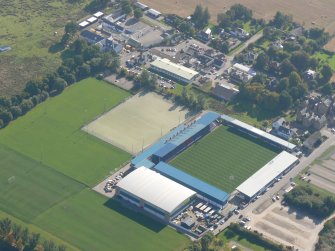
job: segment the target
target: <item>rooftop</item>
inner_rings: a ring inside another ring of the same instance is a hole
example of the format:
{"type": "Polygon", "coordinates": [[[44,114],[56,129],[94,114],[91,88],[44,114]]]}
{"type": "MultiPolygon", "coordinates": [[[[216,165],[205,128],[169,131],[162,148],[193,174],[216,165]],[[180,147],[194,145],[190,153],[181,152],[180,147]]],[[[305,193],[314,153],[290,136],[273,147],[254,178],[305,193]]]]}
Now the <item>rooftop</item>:
{"type": "Polygon", "coordinates": [[[235,189],[251,198],[259,191],[263,188],[284,171],[298,160],[298,158],[292,155],[285,151],[283,151],[273,159],[249,178],[240,185],[235,189]]]}
{"type": "Polygon", "coordinates": [[[159,68],[172,73],[181,77],[188,80],[192,80],[197,74],[198,76],[198,72],[181,65],[173,63],[169,59],[165,58],[161,59],[159,58],[152,62],[151,65],[152,66],[159,68]]]}
{"type": "Polygon", "coordinates": [[[221,115],[221,118],[235,125],[251,132],[257,135],[267,139],[278,144],[287,149],[293,150],[296,146],[296,145],[291,143],[276,136],[270,134],[264,131],[247,124],[243,122],[233,118],[226,115],[221,115]]]}
{"type": "Polygon", "coordinates": [[[219,203],[224,204],[228,200],[229,194],[222,190],[209,184],[182,171],[164,162],[160,162],[153,168],[158,171],[164,175],[174,180],[183,184],[183,185],[192,189],[200,194],[207,196],[213,200],[217,201],[219,203]]]}
{"type": "Polygon", "coordinates": [[[165,211],[165,212],[172,213],[178,206],[191,197],[196,194],[194,191],[179,184],[154,171],[144,167],[141,167],[128,174],[125,178],[118,182],[117,186],[122,189],[131,194],[165,211]]]}

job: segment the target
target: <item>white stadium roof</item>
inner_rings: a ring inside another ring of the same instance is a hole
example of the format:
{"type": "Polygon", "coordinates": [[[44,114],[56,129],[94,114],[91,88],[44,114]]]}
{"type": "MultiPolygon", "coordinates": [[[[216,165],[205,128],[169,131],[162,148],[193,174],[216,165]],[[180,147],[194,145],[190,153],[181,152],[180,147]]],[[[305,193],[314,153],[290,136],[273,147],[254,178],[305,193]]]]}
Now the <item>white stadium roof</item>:
{"type": "Polygon", "coordinates": [[[289,142],[271,134],[259,129],[247,124],[243,122],[233,118],[226,115],[221,115],[221,118],[235,125],[251,132],[257,135],[265,138],[282,146],[286,148],[287,149],[293,150],[296,146],[296,145],[289,142]]]}
{"type": "Polygon", "coordinates": [[[144,167],[141,167],[128,174],[125,178],[118,182],[117,186],[123,190],[165,211],[166,212],[171,213],[182,203],[189,198],[196,194],[194,191],[181,185],[176,182],[169,179],[156,172],[144,167]]]}
{"type": "Polygon", "coordinates": [[[188,80],[192,80],[197,74],[198,76],[198,72],[181,65],[173,63],[169,59],[165,58],[161,59],[162,58],[159,58],[157,59],[151,63],[151,65],[160,69],[170,72],[183,78],[188,80]]]}
{"type": "Polygon", "coordinates": [[[96,20],[97,22],[97,18],[92,16],[93,17],[88,18],[87,21],[91,23],[95,22],[96,20]]]}
{"type": "Polygon", "coordinates": [[[78,26],[83,27],[87,27],[85,26],[89,25],[89,22],[85,21],[82,22],[78,24],[80,25],[78,26]]]}
{"type": "Polygon", "coordinates": [[[279,175],[298,160],[298,158],[292,155],[285,151],[283,151],[273,159],[249,178],[235,189],[251,198],[258,192],[279,175]]]}
{"type": "Polygon", "coordinates": [[[96,12],[94,15],[94,17],[99,18],[104,15],[104,13],[99,11],[100,12],[96,12]]]}

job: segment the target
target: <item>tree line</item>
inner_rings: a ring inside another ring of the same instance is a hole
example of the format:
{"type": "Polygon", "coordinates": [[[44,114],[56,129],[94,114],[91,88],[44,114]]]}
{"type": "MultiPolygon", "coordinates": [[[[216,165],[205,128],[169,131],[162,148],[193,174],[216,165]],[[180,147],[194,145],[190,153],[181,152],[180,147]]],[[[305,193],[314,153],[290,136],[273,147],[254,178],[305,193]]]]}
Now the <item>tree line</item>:
{"type": "Polygon", "coordinates": [[[36,251],[34,250],[43,251],[66,251],[66,247],[63,245],[58,245],[54,243],[54,242],[50,240],[46,240],[42,241],[40,237],[40,234],[36,233],[30,232],[28,228],[25,228],[20,225],[13,222],[8,218],[0,219],[0,250],[27,251],[36,251]],[[2,246],[5,249],[1,249],[2,246]]]}
{"type": "Polygon", "coordinates": [[[334,197],[330,196],[325,196],[318,193],[314,191],[311,187],[307,186],[298,186],[290,192],[284,195],[284,199],[288,204],[319,218],[324,219],[330,216],[335,210],[335,201],[334,197]]]}
{"type": "Polygon", "coordinates": [[[55,72],[47,74],[43,77],[28,81],[22,93],[11,97],[0,96],[0,128],[4,127],[10,123],[13,120],[25,114],[38,104],[46,100],[50,96],[54,96],[59,94],[68,86],[74,84],[74,83],[90,76],[94,76],[105,70],[112,72],[114,72],[120,67],[120,60],[118,56],[112,53],[105,53],[100,51],[99,47],[95,46],[90,46],[83,40],[77,39],[70,45],[68,49],[64,50],[62,54],[62,62],[55,72]]]}

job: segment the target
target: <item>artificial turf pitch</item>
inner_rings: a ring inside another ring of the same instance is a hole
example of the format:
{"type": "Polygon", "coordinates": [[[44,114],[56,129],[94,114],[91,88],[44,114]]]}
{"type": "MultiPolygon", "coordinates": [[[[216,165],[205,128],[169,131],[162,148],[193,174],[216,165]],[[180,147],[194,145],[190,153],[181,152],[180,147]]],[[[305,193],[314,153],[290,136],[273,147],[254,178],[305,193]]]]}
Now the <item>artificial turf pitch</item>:
{"type": "Polygon", "coordinates": [[[172,165],[194,176],[227,192],[232,192],[239,185],[277,155],[278,151],[265,143],[225,126],[221,126],[212,132],[186,150],[171,161],[172,165]]]}

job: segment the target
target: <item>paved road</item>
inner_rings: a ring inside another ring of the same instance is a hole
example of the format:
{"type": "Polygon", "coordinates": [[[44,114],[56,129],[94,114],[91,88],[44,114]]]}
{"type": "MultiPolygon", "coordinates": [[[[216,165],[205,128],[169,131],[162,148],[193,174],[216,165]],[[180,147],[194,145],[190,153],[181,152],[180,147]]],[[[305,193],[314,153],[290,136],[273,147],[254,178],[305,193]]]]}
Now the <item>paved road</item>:
{"type": "MultiPolygon", "coordinates": [[[[308,166],[325,151],[331,146],[335,144],[335,135],[330,134],[328,130],[324,130],[322,134],[326,134],[329,138],[320,146],[312,152],[309,156],[300,158],[300,163],[289,172],[283,179],[278,182],[267,192],[254,202],[250,204],[244,209],[239,212],[246,216],[251,214],[253,211],[259,207],[275,194],[276,194],[290,183],[290,179],[298,175],[304,168],[308,166]]],[[[212,232],[215,234],[217,234],[222,231],[227,227],[233,222],[238,222],[238,215],[233,215],[229,220],[219,227],[212,232]]]]}

